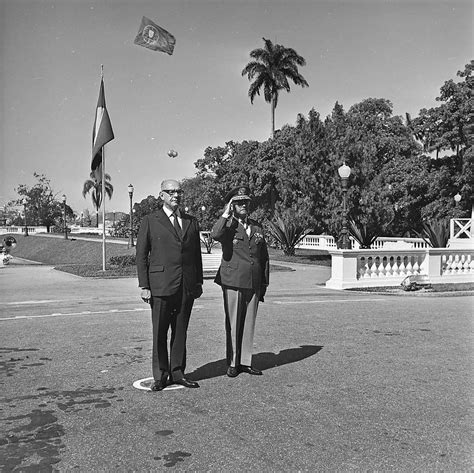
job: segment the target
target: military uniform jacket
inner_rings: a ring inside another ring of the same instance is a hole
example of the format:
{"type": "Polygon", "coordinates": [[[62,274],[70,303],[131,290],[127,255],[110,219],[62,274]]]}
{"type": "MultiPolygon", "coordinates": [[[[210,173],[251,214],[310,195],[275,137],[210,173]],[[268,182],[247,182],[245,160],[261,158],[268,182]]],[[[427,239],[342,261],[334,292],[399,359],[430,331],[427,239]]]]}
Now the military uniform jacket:
{"type": "Polygon", "coordinates": [[[259,223],[251,219],[247,220],[251,230],[249,238],[243,225],[235,218],[226,219],[221,216],[211,231],[211,237],[221,243],[223,253],[220,267],[215,279],[216,284],[224,286],[257,290],[263,285],[269,285],[269,259],[267,246],[263,234],[263,230],[259,223]]]}
{"type": "Polygon", "coordinates": [[[169,218],[161,208],[157,212],[147,215],[142,219],[138,234],[136,248],[136,258],[139,286],[143,288],[150,288],[153,296],[168,296],[177,292],[182,280],[185,289],[191,293],[195,291],[197,284],[202,284],[203,278],[202,260],[200,243],[199,226],[195,218],[181,211],[182,227],[182,241],[178,236],[169,218]]]}

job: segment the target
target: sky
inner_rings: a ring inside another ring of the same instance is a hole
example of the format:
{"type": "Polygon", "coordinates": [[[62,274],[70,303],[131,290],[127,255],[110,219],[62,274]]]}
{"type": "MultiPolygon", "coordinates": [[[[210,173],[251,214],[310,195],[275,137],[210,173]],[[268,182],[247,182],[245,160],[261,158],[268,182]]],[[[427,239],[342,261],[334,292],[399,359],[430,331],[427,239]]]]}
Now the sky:
{"type": "Polygon", "coordinates": [[[268,140],[270,133],[270,107],[260,95],[252,106],[248,97],[249,80],[240,73],[250,59],[249,51],[263,46],[263,37],[296,50],[308,63],[299,70],[309,84],[308,89],[292,85],[290,93],[281,92],[276,113],[276,128],[295,124],[298,113],[305,115],[313,108],[324,118],[329,115],[337,100],[346,109],[369,97],[390,99],[396,115],[417,116],[420,109],[436,106],[440,87],[473,59],[473,2],[465,0],[331,0],[0,0],[0,121],[2,133],[0,147],[0,206],[17,197],[15,189],[19,184],[35,185],[34,172],[44,174],[59,197],[65,194],[69,205],[78,213],[85,209],[93,210],[90,198],[82,198],[82,187],[90,172],[92,130],[100,83],[100,71],[103,63],[106,103],[116,138],[106,146],[106,172],[111,175],[114,191],[112,199],[106,201],[106,211],[129,211],[128,184],[134,185],[134,203],[158,193],[161,181],[170,178],[180,179],[194,177],[196,170],[194,165],[208,147],[223,146],[227,141],[268,140]],[[133,44],[143,15],[175,35],[176,43],[173,56],[133,44]],[[176,159],[168,156],[170,148],[178,152],[176,159]]]}

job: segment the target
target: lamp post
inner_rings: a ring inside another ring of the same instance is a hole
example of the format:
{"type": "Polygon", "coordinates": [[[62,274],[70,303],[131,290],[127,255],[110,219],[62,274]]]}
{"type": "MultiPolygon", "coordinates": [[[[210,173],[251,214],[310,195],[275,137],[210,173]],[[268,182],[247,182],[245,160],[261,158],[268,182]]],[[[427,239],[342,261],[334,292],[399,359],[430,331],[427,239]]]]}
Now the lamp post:
{"type": "Polygon", "coordinates": [[[81,212],[81,217],[80,215],[81,219],[81,227],[85,226],[84,225],[84,212],[81,212]]]}
{"type": "Polygon", "coordinates": [[[204,220],[204,213],[206,210],[206,208],[203,204],[200,209],[201,211],[201,226],[202,224],[201,230],[204,226],[203,224],[204,220]]]}
{"type": "Polygon", "coordinates": [[[453,217],[453,218],[457,218],[458,211],[458,207],[461,200],[462,200],[462,196],[458,193],[453,197],[455,202],[454,206],[453,217]]]}
{"type": "Polygon", "coordinates": [[[134,188],[132,184],[129,184],[128,189],[129,196],[130,200],[130,232],[129,247],[134,247],[133,234],[133,220],[132,203],[134,188]]]}
{"type": "Polygon", "coordinates": [[[26,198],[27,197],[23,198],[22,203],[24,207],[24,218],[25,230],[24,235],[26,238],[29,234],[28,235],[27,218],[27,204],[28,202],[26,198]]]}
{"type": "Polygon", "coordinates": [[[350,249],[351,246],[348,233],[347,222],[347,210],[346,201],[347,185],[348,179],[351,173],[351,168],[344,163],[338,169],[338,173],[342,180],[343,200],[343,215],[342,238],[342,249],[350,249]]]}
{"type": "Polygon", "coordinates": [[[64,195],[62,196],[63,208],[64,227],[64,238],[67,239],[68,239],[67,231],[66,214],[66,199],[67,201],[66,195],[64,195]]]}

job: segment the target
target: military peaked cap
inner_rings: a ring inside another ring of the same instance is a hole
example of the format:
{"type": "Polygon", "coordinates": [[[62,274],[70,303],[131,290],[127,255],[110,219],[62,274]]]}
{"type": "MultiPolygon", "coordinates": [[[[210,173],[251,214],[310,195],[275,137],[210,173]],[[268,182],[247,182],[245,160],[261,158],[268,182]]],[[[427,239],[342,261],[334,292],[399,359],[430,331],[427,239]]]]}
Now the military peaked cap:
{"type": "Polygon", "coordinates": [[[234,200],[232,201],[247,200],[251,200],[250,193],[250,188],[247,186],[238,186],[229,191],[225,197],[225,201],[228,202],[232,199],[234,200]]]}

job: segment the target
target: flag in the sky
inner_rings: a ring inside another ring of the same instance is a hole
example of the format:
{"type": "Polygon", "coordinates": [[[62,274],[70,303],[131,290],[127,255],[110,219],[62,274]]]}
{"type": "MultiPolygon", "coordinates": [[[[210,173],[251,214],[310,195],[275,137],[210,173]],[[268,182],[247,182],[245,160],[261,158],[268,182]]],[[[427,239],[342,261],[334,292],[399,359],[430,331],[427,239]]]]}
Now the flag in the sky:
{"type": "Polygon", "coordinates": [[[149,19],[143,16],[138,33],[134,41],[135,44],[148,48],[152,50],[165,52],[172,56],[176,40],[173,35],[159,26],[149,19]]]}
{"type": "Polygon", "coordinates": [[[98,171],[102,162],[102,147],[107,143],[114,139],[114,135],[108,113],[106,108],[104,86],[103,78],[101,78],[100,90],[96,110],[95,118],[92,135],[92,158],[91,169],[96,175],[98,178],[98,171]]]}

